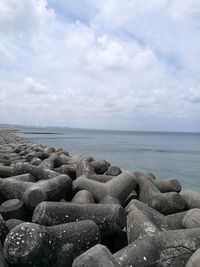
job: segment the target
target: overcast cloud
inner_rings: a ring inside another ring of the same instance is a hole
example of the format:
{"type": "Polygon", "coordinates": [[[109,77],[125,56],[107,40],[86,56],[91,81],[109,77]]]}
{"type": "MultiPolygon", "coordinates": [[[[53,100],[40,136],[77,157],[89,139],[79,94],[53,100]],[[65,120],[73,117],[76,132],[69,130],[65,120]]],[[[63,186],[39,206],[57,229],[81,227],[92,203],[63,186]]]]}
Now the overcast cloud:
{"type": "Polygon", "coordinates": [[[6,123],[48,126],[63,126],[89,128],[146,130],[200,131],[200,0],[182,0],[67,0],[0,0],[0,123],[6,123]]]}

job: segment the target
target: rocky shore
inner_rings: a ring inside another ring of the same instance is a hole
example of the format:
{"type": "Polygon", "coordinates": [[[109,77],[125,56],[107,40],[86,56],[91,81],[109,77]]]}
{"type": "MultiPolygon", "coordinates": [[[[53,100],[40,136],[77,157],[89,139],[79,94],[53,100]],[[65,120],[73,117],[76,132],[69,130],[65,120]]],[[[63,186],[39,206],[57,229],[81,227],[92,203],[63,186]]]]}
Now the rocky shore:
{"type": "Polygon", "coordinates": [[[189,190],[182,191],[179,181],[172,179],[159,180],[153,174],[139,171],[132,172],[121,170],[120,166],[114,166],[105,160],[96,160],[92,156],[80,155],[70,156],[68,151],[33,143],[29,140],[19,137],[9,130],[0,130],[0,263],[0,267],[12,266],[17,267],[71,267],[121,267],[143,267],[147,266],[156,267],[195,267],[200,266],[200,193],[189,190]]]}

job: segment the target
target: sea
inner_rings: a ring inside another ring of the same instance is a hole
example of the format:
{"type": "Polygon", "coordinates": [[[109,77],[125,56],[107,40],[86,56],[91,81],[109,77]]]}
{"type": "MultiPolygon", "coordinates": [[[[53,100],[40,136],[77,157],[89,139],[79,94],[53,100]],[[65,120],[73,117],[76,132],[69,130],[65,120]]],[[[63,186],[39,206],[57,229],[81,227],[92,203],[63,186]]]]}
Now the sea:
{"type": "Polygon", "coordinates": [[[137,171],[141,170],[153,173],[157,179],[173,178],[178,179],[184,189],[192,189],[200,192],[200,133],[182,133],[160,132],[119,131],[90,130],[74,129],[68,129],[61,133],[54,133],[50,134],[40,133],[36,133],[20,134],[20,135],[33,141],[34,142],[58,148],[64,148],[72,156],[78,154],[85,154],[90,155],[99,160],[104,159],[108,161],[113,165],[119,166],[122,170],[137,171]]]}

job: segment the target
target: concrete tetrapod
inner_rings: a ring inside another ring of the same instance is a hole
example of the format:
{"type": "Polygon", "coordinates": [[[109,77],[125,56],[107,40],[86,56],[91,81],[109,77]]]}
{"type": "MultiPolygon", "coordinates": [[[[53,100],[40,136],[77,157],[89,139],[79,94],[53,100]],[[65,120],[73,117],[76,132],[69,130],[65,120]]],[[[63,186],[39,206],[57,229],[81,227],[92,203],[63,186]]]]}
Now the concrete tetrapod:
{"type": "Polygon", "coordinates": [[[1,242],[0,245],[0,267],[8,267],[8,265],[3,254],[1,242]]]}
{"type": "Polygon", "coordinates": [[[91,164],[91,161],[89,157],[85,158],[77,163],[76,168],[77,177],[81,176],[88,177],[88,178],[96,174],[94,170],[94,168],[91,164]]]}
{"type": "Polygon", "coordinates": [[[109,196],[106,196],[98,203],[103,204],[116,204],[121,205],[119,200],[117,198],[107,195],[109,196]]]}
{"type": "Polygon", "coordinates": [[[43,160],[39,166],[44,168],[45,169],[53,170],[54,168],[54,162],[57,157],[57,154],[56,153],[52,153],[48,158],[43,160]]]}
{"type": "Polygon", "coordinates": [[[147,205],[147,204],[141,202],[135,199],[136,200],[132,200],[126,208],[127,220],[127,235],[129,244],[136,240],[136,239],[145,237],[151,235],[152,235],[157,232],[163,231],[183,229],[184,228],[183,223],[183,219],[186,214],[186,212],[182,212],[166,216],[165,216],[147,205]]]}
{"type": "Polygon", "coordinates": [[[62,148],[58,148],[57,150],[56,148],[56,152],[58,155],[62,155],[63,154],[69,157],[69,152],[65,150],[62,148]]]}
{"type": "Polygon", "coordinates": [[[102,183],[88,179],[82,176],[83,177],[78,177],[73,183],[73,188],[78,191],[81,190],[87,190],[91,192],[96,200],[96,201],[100,202],[101,200],[107,196],[110,196],[117,199],[122,203],[136,186],[138,184],[137,183],[133,174],[127,171],[126,171],[115,177],[113,179],[105,183],[102,183]]]}
{"type": "Polygon", "coordinates": [[[125,200],[122,205],[124,207],[126,207],[131,201],[131,200],[139,198],[138,197],[138,195],[135,189],[134,188],[125,200]]]}
{"type": "Polygon", "coordinates": [[[174,179],[165,179],[163,180],[154,180],[154,183],[155,185],[161,193],[174,192],[180,192],[181,190],[181,185],[178,180],[174,179]]]}
{"type": "Polygon", "coordinates": [[[23,181],[31,182],[35,182],[35,177],[32,175],[28,173],[26,173],[24,174],[18,175],[9,177],[2,179],[0,179],[0,182],[7,181],[10,179],[18,180],[23,181]]]}
{"type": "Polygon", "coordinates": [[[45,225],[47,226],[60,224],[65,223],[90,219],[94,221],[98,225],[102,235],[110,234],[116,232],[121,231],[126,224],[126,217],[124,209],[120,205],[102,204],[78,204],[63,202],[41,202],[35,209],[33,215],[32,221],[35,223],[45,225]]]}
{"type": "Polygon", "coordinates": [[[178,180],[174,179],[169,179],[155,180],[155,176],[152,173],[140,171],[135,171],[133,173],[137,180],[141,177],[144,176],[149,178],[153,180],[154,182],[154,184],[161,193],[172,192],[180,192],[181,190],[181,185],[178,180]]]}
{"type": "Polygon", "coordinates": [[[170,228],[172,230],[184,229],[185,228],[183,224],[183,220],[187,212],[188,211],[182,211],[184,212],[180,212],[172,214],[165,216],[164,221],[165,219],[165,222],[170,228]]]}
{"type": "Polygon", "coordinates": [[[181,185],[178,180],[174,179],[169,179],[155,180],[155,176],[151,173],[146,172],[142,172],[138,171],[139,172],[133,172],[137,180],[141,177],[144,176],[149,178],[153,180],[154,182],[154,184],[161,193],[172,192],[180,192],[181,190],[181,185]]]}
{"type": "MultiPolygon", "coordinates": [[[[200,234],[199,236],[200,229],[191,229],[189,230],[169,231],[157,233],[150,237],[143,238],[136,241],[116,253],[112,255],[107,248],[101,245],[97,245],[85,252],[75,259],[72,267],[90,267],[95,266],[99,267],[116,266],[126,267],[131,266],[143,267],[147,266],[158,267],[164,267],[168,266],[173,267],[185,267],[185,265],[192,254],[200,244],[200,234]]],[[[196,265],[189,265],[186,267],[196,267],[196,265]]],[[[199,257],[199,255],[194,255],[194,259],[199,257]]]]}
{"type": "Polygon", "coordinates": [[[29,173],[33,175],[36,179],[37,180],[46,180],[52,178],[53,178],[59,175],[60,174],[52,170],[47,169],[41,166],[36,166],[29,164],[31,163],[26,162],[24,163],[19,163],[15,164],[14,169],[13,167],[13,172],[15,175],[20,174],[29,173]]]}
{"type": "Polygon", "coordinates": [[[107,247],[104,246],[100,244],[98,244],[96,245],[85,252],[76,258],[73,263],[73,267],[116,267],[120,267],[120,266],[116,260],[107,248],[107,247]]]}
{"type": "Polygon", "coordinates": [[[183,226],[186,228],[200,228],[200,209],[196,208],[192,209],[186,212],[186,213],[183,219],[183,226]]]}
{"type": "Polygon", "coordinates": [[[3,249],[5,257],[9,263],[13,264],[18,267],[25,267],[29,266],[40,267],[46,267],[53,266],[58,267],[71,266],[73,259],[91,247],[100,242],[100,235],[98,226],[92,220],[87,220],[85,221],[77,222],[55,226],[47,227],[31,223],[24,223],[17,226],[10,231],[5,240],[3,249]]]}
{"type": "Polygon", "coordinates": [[[94,158],[92,156],[84,155],[75,155],[72,157],[68,157],[68,160],[66,156],[65,158],[66,160],[65,164],[63,161],[62,165],[76,165],[76,167],[79,163],[80,162],[86,160],[90,162],[94,161],[94,158]]]}
{"type": "Polygon", "coordinates": [[[105,175],[104,174],[102,175],[95,174],[89,177],[85,177],[91,180],[103,183],[105,183],[113,179],[114,177],[115,176],[105,175]]]}
{"type": "Polygon", "coordinates": [[[31,162],[33,158],[40,158],[38,159],[43,160],[47,158],[48,158],[49,155],[43,152],[42,152],[39,148],[37,152],[37,150],[30,151],[32,150],[26,150],[26,152],[24,156],[23,150],[19,153],[21,154],[22,152],[24,157],[26,161],[27,162],[31,162]]]}
{"type": "Polygon", "coordinates": [[[136,240],[136,239],[145,237],[149,235],[151,235],[162,230],[168,230],[170,229],[166,223],[165,225],[165,216],[155,210],[144,203],[141,202],[135,199],[136,200],[132,200],[126,208],[127,220],[127,235],[129,244],[136,240]]]}
{"type": "MultiPolygon", "coordinates": [[[[35,178],[30,174],[23,174],[21,175],[13,176],[5,178],[0,178],[0,189],[1,189],[1,185],[2,184],[6,182],[14,180],[25,181],[30,182],[28,181],[35,182],[35,178]]],[[[7,194],[3,194],[2,190],[1,190],[0,191],[0,202],[1,204],[7,200],[9,198],[7,194]]],[[[12,198],[16,198],[15,196],[12,198]]]]}
{"type": "Polygon", "coordinates": [[[185,267],[200,267],[200,247],[199,249],[194,252],[194,253],[190,258],[185,267]]]}
{"type": "Polygon", "coordinates": [[[198,192],[191,190],[185,190],[181,192],[182,197],[183,197],[186,202],[186,208],[189,209],[196,208],[200,208],[200,192],[198,192]]]}
{"type": "Polygon", "coordinates": [[[119,175],[122,171],[121,170],[118,166],[110,166],[106,172],[105,174],[108,175],[115,176],[119,175]]]}
{"type": "MultiPolygon", "coordinates": [[[[89,179],[96,181],[105,183],[106,182],[111,181],[109,180],[113,179],[113,176],[106,175],[100,174],[102,175],[97,174],[95,170],[95,164],[94,166],[93,162],[98,162],[96,161],[90,161],[90,158],[87,158],[80,161],[77,163],[76,171],[77,177],[81,177],[82,176],[89,179]]],[[[109,164],[108,162],[107,165],[109,164]]]]}
{"type": "Polygon", "coordinates": [[[89,191],[85,190],[80,190],[82,191],[78,191],[71,201],[73,203],[85,204],[90,203],[95,203],[93,196],[89,191]]]}
{"type": "Polygon", "coordinates": [[[1,166],[0,164],[0,177],[5,178],[5,177],[9,177],[13,175],[13,167],[7,166],[1,166]]]}
{"type": "Polygon", "coordinates": [[[27,181],[22,181],[17,179],[13,179],[8,178],[0,180],[0,189],[1,193],[4,197],[6,200],[13,199],[18,199],[22,200],[23,196],[23,194],[27,188],[35,184],[36,183],[34,183],[27,181]]]}
{"type": "Polygon", "coordinates": [[[48,146],[44,148],[44,152],[50,155],[51,154],[56,152],[55,148],[53,147],[48,147],[48,146]]]}
{"type": "Polygon", "coordinates": [[[71,179],[66,175],[61,175],[54,178],[46,180],[42,180],[36,183],[27,182],[14,179],[7,179],[3,180],[0,184],[1,193],[8,199],[12,199],[15,198],[19,199],[23,201],[27,208],[34,209],[37,205],[39,203],[46,200],[59,200],[63,198],[64,198],[65,194],[71,189],[72,183],[71,179]]]}
{"type": "Polygon", "coordinates": [[[110,165],[107,161],[103,160],[93,160],[95,161],[91,161],[91,164],[96,174],[104,174],[108,169],[108,168],[110,165]]]}
{"type": "Polygon", "coordinates": [[[25,214],[24,206],[22,205],[24,205],[23,201],[22,201],[18,199],[11,199],[1,204],[0,209],[0,213],[4,219],[4,220],[15,219],[23,219],[25,214]]]}
{"type": "Polygon", "coordinates": [[[42,160],[36,157],[35,157],[31,159],[30,164],[32,165],[39,166],[42,162],[42,160]]]}
{"type": "Polygon", "coordinates": [[[6,224],[7,229],[8,227],[8,232],[10,232],[10,230],[11,230],[16,226],[20,224],[27,222],[26,221],[15,219],[10,219],[5,222],[6,224]]]}
{"type": "Polygon", "coordinates": [[[185,206],[185,201],[182,196],[178,193],[177,192],[161,193],[157,188],[154,183],[154,182],[151,178],[143,176],[141,176],[138,180],[139,185],[140,189],[139,200],[147,204],[151,207],[163,214],[167,215],[170,214],[179,212],[184,210],[185,206]]]}
{"type": "Polygon", "coordinates": [[[11,163],[11,159],[10,161],[9,156],[5,154],[0,152],[0,163],[1,163],[5,166],[10,166],[11,163]]]}
{"type": "Polygon", "coordinates": [[[2,216],[0,214],[0,242],[2,245],[4,241],[8,232],[8,229],[4,220],[2,216]]]}
{"type": "Polygon", "coordinates": [[[61,174],[66,174],[73,180],[77,179],[76,178],[76,166],[72,165],[63,165],[57,168],[53,168],[55,169],[53,170],[61,174]]]}
{"type": "Polygon", "coordinates": [[[151,178],[153,180],[155,180],[155,178],[154,174],[153,174],[149,172],[140,171],[137,171],[133,172],[133,173],[136,178],[137,179],[138,179],[143,176],[151,178]]]}
{"type": "MultiPolygon", "coordinates": [[[[162,231],[158,225],[148,218],[148,213],[147,215],[133,203],[136,203],[133,201],[131,201],[126,209],[127,217],[127,226],[126,226],[128,242],[129,244],[133,242],[139,238],[143,238],[147,236],[152,235],[156,232],[162,231]]],[[[162,215],[160,215],[159,219],[162,220],[162,215]]]]}
{"type": "MultiPolygon", "coordinates": [[[[38,148],[34,148],[34,150],[30,151],[32,150],[28,149],[26,150],[26,154],[25,158],[27,161],[31,161],[33,159],[31,158],[37,157],[42,160],[43,160],[49,157],[50,153],[45,152],[44,149],[45,148],[39,147],[38,148]]],[[[23,152],[23,148],[21,151],[23,152]]]]}
{"type": "Polygon", "coordinates": [[[137,240],[113,255],[117,260],[121,267],[133,266],[142,267],[148,266],[159,267],[164,267],[168,266],[173,267],[184,267],[191,256],[200,246],[200,228],[196,228],[194,229],[189,229],[170,231],[160,232],[156,233],[152,236],[137,240]]]}
{"type": "Polygon", "coordinates": [[[68,175],[61,175],[54,178],[48,180],[42,181],[42,180],[32,185],[31,187],[27,188],[23,195],[23,201],[26,206],[31,209],[34,209],[37,205],[39,203],[46,200],[51,201],[58,201],[65,197],[66,194],[70,191],[72,186],[72,182],[68,175]]]}
{"type": "Polygon", "coordinates": [[[182,222],[183,219],[186,214],[186,211],[182,212],[180,212],[165,216],[157,211],[146,204],[136,199],[134,201],[133,199],[127,207],[126,206],[126,211],[127,213],[131,212],[136,208],[142,211],[148,219],[158,226],[161,230],[175,230],[182,229],[184,228],[182,222]]]}
{"type": "Polygon", "coordinates": [[[57,152],[57,156],[54,161],[54,167],[57,168],[61,167],[62,165],[66,165],[70,164],[70,160],[71,158],[67,155],[63,153],[59,153],[59,155],[57,152]]]}

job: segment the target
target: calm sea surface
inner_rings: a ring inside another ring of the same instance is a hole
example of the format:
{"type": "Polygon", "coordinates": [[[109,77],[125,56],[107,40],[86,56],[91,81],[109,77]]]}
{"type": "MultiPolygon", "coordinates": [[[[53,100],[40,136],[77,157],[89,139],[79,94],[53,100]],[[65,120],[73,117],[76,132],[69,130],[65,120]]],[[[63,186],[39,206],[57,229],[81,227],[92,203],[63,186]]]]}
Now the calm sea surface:
{"type": "Polygon", "coordinates": [[[175,178],[179,180],[184,188],[191,188],[200,191],[200,133],[172,133],[138,132],[109,131],[87,130],[68,130],[63,134],[23,134],[19,135],[29,139],[35,142],[58,148],[61,147],[68,151],[70,155],[81,154],[86,154],[91,155],[96,159],[106,159],[113,165],[117,165],[123,169],[126,169],[131,171],[142,170],[151,172],[155,175],[157,179],[170,178],[175,178]]]}

